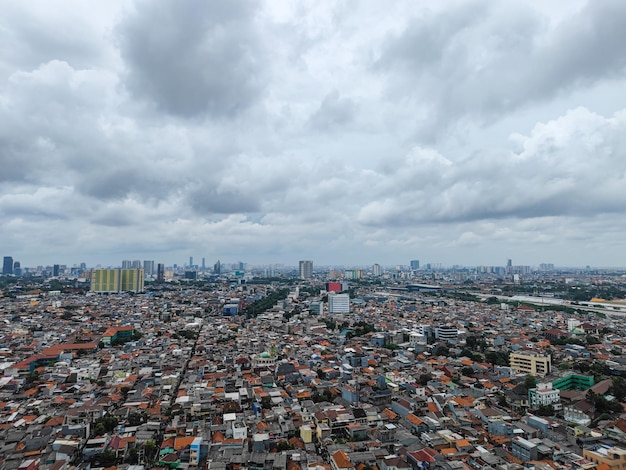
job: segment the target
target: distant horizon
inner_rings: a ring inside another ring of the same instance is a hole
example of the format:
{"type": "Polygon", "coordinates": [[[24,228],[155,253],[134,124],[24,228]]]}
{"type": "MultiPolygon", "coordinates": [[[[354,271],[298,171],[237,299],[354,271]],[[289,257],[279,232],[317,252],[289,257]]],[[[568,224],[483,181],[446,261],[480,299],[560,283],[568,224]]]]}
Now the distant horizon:
{"type": "MultiPolygon", "coordinates": [[[[175,265],[179,268],[189,267],[188,262],[165,262],[155,259],[125,258],[116,263],[97,263],[93,264],[83,261],[75,263],[65,263],[61,262],[47,263],[25,264],[20,260],[13,257],[13,262],[19,261],[22,269],[35,269],[39,267],[52,267],[56,264],[69,268],[78,267],[84,262],[88,270],[99,267],[108,268],[117,268],[122,266],[122,261],[141,261],[143,267],[143,261],[154,261],[155,265],[161,263],[170,268],[175,265]]],[[[206,260],[205,271],[212,271],[215,263],[220,260],[221,266],[230,270],[235,265],[242,262],[251,269],[278,267],[297,271],[299,259],[292,264],[276,262],[262,263],[253,263],[242,260],[233,261],[218,259],[210,261],[206,260]]],[[[330,263],[317,263],[313,259],[313,273],[318,269],[371,269],[376,263],[384,269],[393,269],[397,266],[401,266],[410,270],[410,262],[386,263],[377,262],[369,263],[344,264],[330,263]]],[[[555,263],[545,262],[527,264],[523,263],[517,264],[513,262],[512,267],[523,267],[538,268],[543,264],[554,264],[554,270],[565,270],[569,269],[588,270],[626,270],[624,266],[576,265],[567,264],[559,265],[555,263]]],[[[468,269],[486,267],[506,267],[506,262],[499,264],[478,263],[474,264],[462,264],[456,263],[446,264],[431,262],[423,263],[420,259],[420,267],[415,271],[425,271],[428,264],[432,270],[468,269]]],[[[201,263],[194,262],[194,267],[202,269],[201,263]]]]}

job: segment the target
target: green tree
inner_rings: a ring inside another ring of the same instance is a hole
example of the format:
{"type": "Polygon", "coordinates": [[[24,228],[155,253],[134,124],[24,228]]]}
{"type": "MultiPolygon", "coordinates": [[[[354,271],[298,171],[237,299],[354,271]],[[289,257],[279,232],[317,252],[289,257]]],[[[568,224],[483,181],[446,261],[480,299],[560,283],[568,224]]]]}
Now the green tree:
{"type": "Polygon", "coordinates": [[[524,385],[529,389],[535,388],[537,383],[535,376],[531,375],[527,375],[524,381],[524,385]]]}
{"type": "Polygon", "coordinates": [[[612,380],[612,384],[608,392],[609,394],[614,396],[618,402],[623,402],[626,398],[626,379],[619,377],[613,377],[612,380]]]}
{"type": "Polygon", "coordinates": [[[93,462],[97,465],[103,467],[108,467],[112,466],[116,464],[116,453],[111,450],[106,450],[99,454],[96,454],[93,458],[93,462]]]}
{"type": "Polygon", "coordinates": [[[432,374],[428,373],[424,373],[419,376],[419,382],[420,384],[425,386],[433,378],[432,374]]]}
{"type": "Polygon", "coordinates": [[[146,441],[144,445],[144,449],[145,457],[147,461],[151,461],[152,457],[153,457],[156,446],[156,444],[154,440],[150,439],[146,441]]]}

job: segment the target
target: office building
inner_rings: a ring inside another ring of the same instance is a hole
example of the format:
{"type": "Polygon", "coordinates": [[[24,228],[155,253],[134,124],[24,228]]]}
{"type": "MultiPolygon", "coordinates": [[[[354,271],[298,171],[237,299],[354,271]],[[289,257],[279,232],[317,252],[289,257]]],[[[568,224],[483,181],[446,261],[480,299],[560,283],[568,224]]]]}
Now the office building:
{"type": "Polygon", "coordinates": [[[378,277],[382,275],[382,269],[381,265],[377,264],[374,264],[373,267],[372,272],[373,270],[373,275],[378,277]]]}
{"type": "Polygon", "coordinates": [[[123,260],[121,265],[122,269],[130,269],[132,265],[132,261],[130,260],[123,260]]]}
{"type": "Polygon", "coordinates": [[[547,354],[545,355],[526,352],[514,352],[509,355],[510,366],[516,373],[527,374],[539,376],[545,376],[551,372],[551,355],[547,354]]]}
{"type": "Polygon", "coordinates": [[[299,277],[302,279],[308,279],[312,278],[313,274],[313,261],[309,260],[302,260],[300,261],[299,262],[299,277]]]}
{"type": "Polygon", "coordinates": [[[435,339],[436,339],[452,343],[452,344],[456,344],[460,333],[459,329],[454,325],[440,325],[434,329],[435,339]]]}
{"type": "Polygon", "coordinates": [[[214,266],[213,270],[214,274],[221,274],[221,264],[219,259],[214,265],[214,266]]]}
{"type": "Polygon", "coordinates": [[[330,293],[328,297],[329,309],[329,313],[350,313],[350,298],[349,294],[334,294],[330,293]]]}
{"type": "Polygon", "coordinates": [[[165,273],[164,264],[162,263],[158,263],[157,268],[157,282],[162,283],[164,282],[165,277],[165,273]]]}
{"type": "Polygon", "coordinates": [[[13,265],[13,274],[18,277],[22,275],[22,271],[20,262],[19,261],[15,261],[13,265]]]}
{"type": "Polygon", "coordinates": [[[203,272],[206,270],[205,258],[203,256],[202,261],[201,268],[203,272]]]}
{"type": "Polygon", "coordinates": [[[108,293],[133,292],[142,292],[144,287],[144,273],[143,269],[93,269],[91,277],[91,292],[108,293]]]}
{"type": "Polygon", "coordinates": [[[2,274],[7,275],[9,275],[13,274],[13,258],[10,256],[5,256],[3,260],[3,267],[2,274]]]}
{"type": "Polygon", "coordinates": [[[193,267],[193,256],[190,256],[189,259],[189,267],[193,267]]]}
{"type": "Polygon", "coordinates": [[[411,260],[410,262],[410,266],[411,270],[418,270],[419,268],[419,260],[411,260]]]}
{"type": "Polygon", "coordinates": [[[54,266],[53,264],[53,273],[52,273],[54,277],[55,277],[59,276],[60,272],[60,266],[59,264],[55,264],[54,266]]]}
{"type": "Polygon", "coordinates": [[[155,261],[151,260],[144,260],[143,263],[144,274],[147,276],[151,276],[155,274],[155,261]]]}
{"type": "Polygon", "coordinates": [[[327,292],[331,292],[338,293],[344,290],[347,290],[347,283],[344,288],[344,283],[338,282],[329,282],[325,283],[325,288],[327,292]]]}

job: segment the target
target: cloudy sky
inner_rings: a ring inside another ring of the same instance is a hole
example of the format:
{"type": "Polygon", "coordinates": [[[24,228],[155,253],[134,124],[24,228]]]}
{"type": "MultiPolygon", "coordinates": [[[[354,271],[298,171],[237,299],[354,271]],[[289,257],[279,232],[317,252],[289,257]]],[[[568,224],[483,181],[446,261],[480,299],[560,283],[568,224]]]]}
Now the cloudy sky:
{"type": "Polygon", "coordinates": [[[312,259],[318,265],[408,264],[410,259],[442,264],[486,265],[554,263],[558,265],[626,266],[626,3],[622,0],[462,1],[215,1],[195,0],[155,1],[0,0],[0,255],[11,255],[25,266],[53,263],[119,264],[125,258],[183,264],[192,254],[195,259],[295,264],[300,259],[312,259]]]}

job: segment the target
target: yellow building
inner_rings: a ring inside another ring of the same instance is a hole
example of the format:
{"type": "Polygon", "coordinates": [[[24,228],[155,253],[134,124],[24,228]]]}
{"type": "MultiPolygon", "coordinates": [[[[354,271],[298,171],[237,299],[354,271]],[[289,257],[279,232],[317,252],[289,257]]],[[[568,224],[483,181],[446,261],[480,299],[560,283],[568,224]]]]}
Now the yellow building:
{"type": "Polygon", "coordinates": [[[144,269],[121,269],[94,269],[91,274],[91,292],[109,293],[130,292],[143,292],[144,286],[144,269]]]}
{"type": "Polygon", "coordinates": [[[532,375],[545,376],[551,372],[551,355],[547,354],[545,355],[527,352],[517,352],[515,353],[511,353],[509,357],[510,361],[510,367],[514,369],[516,373],[530,374],[532,375]]]}
{"type": "Polygon", "coordinates": [[[303,424],[300,428],[300,436],[304,443],[308,444],[313,442],[313,431],[310,425],[308,424],[303,424]]]}
{"type": "Polygon", "coordinates": [[[603,464],[607,465],[612,470],[626,469],[626,450],[618,447],[602,446],[593,448],[596,450],[587,449],[583,449],[583,456],[587,459],[595,463],[599,466],[603,464]]]}

